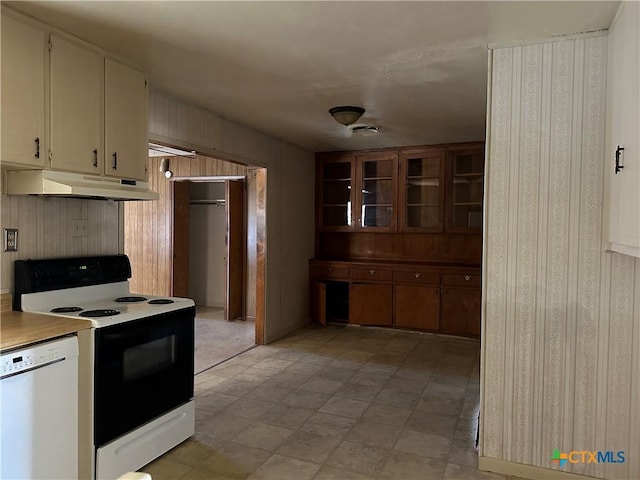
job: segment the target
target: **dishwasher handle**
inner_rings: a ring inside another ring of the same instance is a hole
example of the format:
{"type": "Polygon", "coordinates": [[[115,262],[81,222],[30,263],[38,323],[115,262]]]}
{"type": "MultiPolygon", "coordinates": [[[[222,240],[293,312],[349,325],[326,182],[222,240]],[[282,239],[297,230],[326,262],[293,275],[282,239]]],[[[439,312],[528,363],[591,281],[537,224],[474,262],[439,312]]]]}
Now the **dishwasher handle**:
{"type": "Polygon", "coordinates": [[[66,357],[62,357],[54,360],[48,361],[48,362],[35,365],[33,367],[22,370],[15,372],[10,373],[0,376],[0,381],[8,378],[17,376],[34,371],[35,370],[49,366],[66,360],[66,357]]]}

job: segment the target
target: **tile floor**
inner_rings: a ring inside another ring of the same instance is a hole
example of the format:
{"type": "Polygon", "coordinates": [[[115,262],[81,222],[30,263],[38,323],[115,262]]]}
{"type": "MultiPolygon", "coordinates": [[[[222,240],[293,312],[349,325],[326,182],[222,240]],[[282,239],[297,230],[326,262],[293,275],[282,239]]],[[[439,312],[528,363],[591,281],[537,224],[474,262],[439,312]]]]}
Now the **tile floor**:
{"type": "Polygon", "coordinates": [[[196,376],[196,435],[142,469],[151,474],[154,480],[201,479],[346,480],[393,479],[502,479],[506,477],[477,470],[477,456],[474,447],[479,399],[479,345],[477,341],[382,329],[349,327],[309,327],[270,345],[257,347],[196,376]]]}

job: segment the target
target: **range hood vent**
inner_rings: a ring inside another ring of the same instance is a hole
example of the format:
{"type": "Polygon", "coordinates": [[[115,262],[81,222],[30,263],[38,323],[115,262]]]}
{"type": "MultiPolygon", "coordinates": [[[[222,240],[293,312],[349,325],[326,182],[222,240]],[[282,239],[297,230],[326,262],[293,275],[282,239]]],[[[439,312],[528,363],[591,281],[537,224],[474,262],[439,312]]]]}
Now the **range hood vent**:
{"type": "Polygon", "coordinates": [[[33,195],[96,199],[127,200],[158,200],[159,194],[149,190],[147,182],[120,179],[74,173],[45,170],[21,170],[6,172],[7,178],[7,195],[33,195]]]}

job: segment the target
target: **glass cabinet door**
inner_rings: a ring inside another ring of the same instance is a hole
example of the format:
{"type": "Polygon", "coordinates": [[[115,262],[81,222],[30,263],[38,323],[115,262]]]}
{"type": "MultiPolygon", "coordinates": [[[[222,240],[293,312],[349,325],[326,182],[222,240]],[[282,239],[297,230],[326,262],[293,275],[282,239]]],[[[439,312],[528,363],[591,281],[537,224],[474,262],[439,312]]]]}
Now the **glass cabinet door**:
{"type": "Polygon", "coordinates": [[[347,156],[339,159],[323,160],[320,164],[320,207],[319,216],[319,228],[326,230],[353,230],[353,205],[354,157],[347,156]]]}
{"type": "Polygon", "coordinates": [[[448,214],[448,230],[456,232],[469,232],[480,231],[482,227],[484,164],[484,152],[482,148],[450,152],[449,163],[450,172],[449,179],[451,192],[450,196],[448,214]]]}
{"type": "Polygon", "coordinates": [[[394,231],[396,226],[396,207],[397,155],[393,153],[383,153],[385,154],[367,155],[357,158],[358,184],[359,188],[357,193],[358,205],[356,228],[361,230],[394,231]]]}
{"type": "Polygon", "coordinates": [[[400,152],[400,175],[401,179],[400,196],[400,229],[404,231],[437,232],[443,232],[443,214],[445,153],[444,149],[418,149],[400,152]]]}

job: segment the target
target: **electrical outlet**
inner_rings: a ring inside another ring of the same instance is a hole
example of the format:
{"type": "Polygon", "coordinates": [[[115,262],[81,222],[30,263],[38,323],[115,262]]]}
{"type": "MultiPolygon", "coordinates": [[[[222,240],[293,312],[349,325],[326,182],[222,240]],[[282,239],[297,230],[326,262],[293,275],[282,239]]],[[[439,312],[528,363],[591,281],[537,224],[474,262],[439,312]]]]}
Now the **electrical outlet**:
{"type": "Polygon", "coordinates": [[[84,237],[88,236],[88,219],[72,219],[72,237],[84,237]]]}
{"type": "Polygon", "coordinates": [[[13,228],[4,228],[4,252],[14,252],[18,250],[18,230],[13,228]]]}

